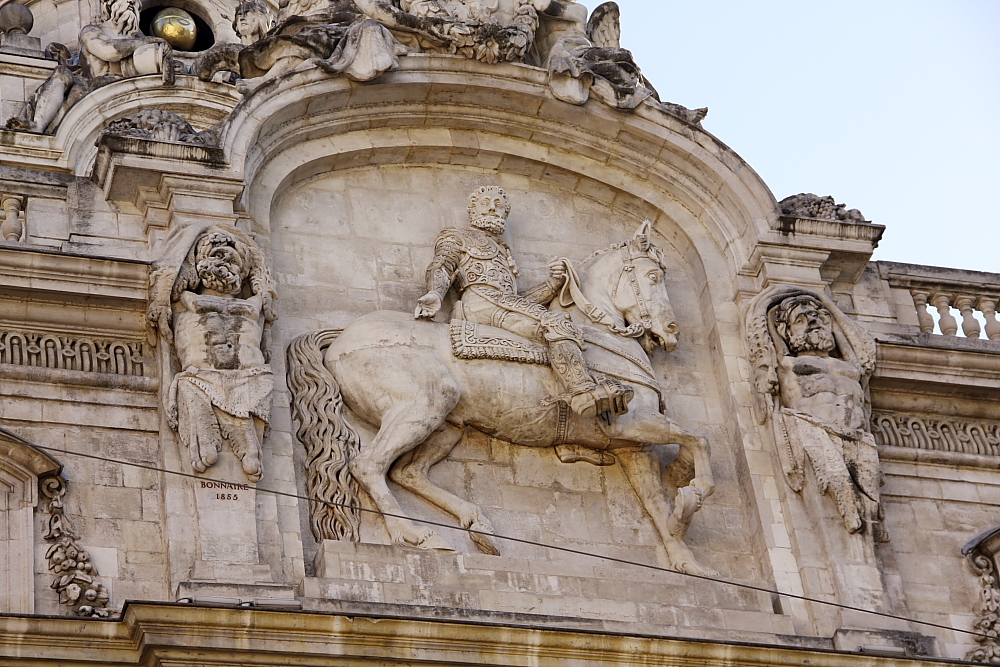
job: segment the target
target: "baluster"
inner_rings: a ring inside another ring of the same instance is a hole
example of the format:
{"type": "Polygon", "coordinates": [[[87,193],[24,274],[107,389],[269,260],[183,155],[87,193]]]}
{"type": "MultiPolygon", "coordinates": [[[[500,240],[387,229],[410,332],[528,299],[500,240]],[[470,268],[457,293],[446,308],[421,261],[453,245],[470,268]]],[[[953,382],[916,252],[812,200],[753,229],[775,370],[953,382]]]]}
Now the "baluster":
{"type": "Polygon", "coordinates": [[[978,321],[974,316],[974,307],[975,297],[971,296],[957,296],[955,304],[956,308],[961,312],[962,318],[962,328],[964,333],[967,338],[979,338],[981,329],[978,321]]]}
{"type": "Polygon", "coordinates": [[[1000,340],[1000,321],[998,321],[996,308],[997,300],[985,297],[980,297],[977,307],[982,313],[986,319],[985,334],[989,340],[1000,340]]]}
{"type": "Polygon", "coordinates": [[[915,307],[920,330],[925,333],[933,333],[935,324],[933,317],[927,310],[928,301],[930,294],[925,291],[917,291],[910,291],[915,307]]]}
{"type": "Polygon", "coordinates": [[[5,194],[0,195],[0,207],[3,211],[2,222],[0,222],[0,237],[5,241],[20,241],[24,235],[24,225],[22,212],[23,208],[23,197],[19,195],[9,194],[5,194]]]}
{"type": "Polygon", "coordinates": [[[940,329],[942,334],[948,336],[956,336],[958,329],[958,323],[956,318],[952,316],[950,311],[952,295],[943,293],[936,293],[932,296],[931,303],[937,310],[940,316],[939,323],[940,329]]]}

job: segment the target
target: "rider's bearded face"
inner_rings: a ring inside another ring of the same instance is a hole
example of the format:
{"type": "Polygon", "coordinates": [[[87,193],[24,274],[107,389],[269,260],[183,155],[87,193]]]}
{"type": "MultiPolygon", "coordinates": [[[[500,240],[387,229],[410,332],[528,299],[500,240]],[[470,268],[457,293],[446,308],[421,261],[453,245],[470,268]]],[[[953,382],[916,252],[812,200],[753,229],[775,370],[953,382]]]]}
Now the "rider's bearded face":
{"type": "Polygon", "coordinates": [[[505,231],[505,223],[508,206],[507,201],[503,194],[492,192],[486,192],[479,195],[470,204],[470,224],[475,227],[499,235],[505,231]]]}

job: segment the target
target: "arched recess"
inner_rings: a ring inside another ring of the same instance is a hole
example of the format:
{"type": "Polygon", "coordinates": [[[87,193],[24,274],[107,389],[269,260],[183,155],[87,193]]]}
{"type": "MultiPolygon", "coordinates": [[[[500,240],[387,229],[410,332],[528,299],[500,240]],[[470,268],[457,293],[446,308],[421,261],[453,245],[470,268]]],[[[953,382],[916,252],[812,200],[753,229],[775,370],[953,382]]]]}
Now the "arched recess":
{"type": "MultiPolygon", "coordinates": [[[[543,69],[511,64],[490,65],[449,56],[413,55],[400,59],[400,68],[362,85],[311,68],[269,81],[237,106],[224,128],[223,147],[233,176],[242,176],[245,186],[242,204],[262,245],[269,245],[281,196],[294,185],[323,174],[382,165],[444,165],[523,175],[652,219],[656,229],[679,251],[693,278],[707,335],[699,343],[714,352],[709,364],[722,392],[721,409],[729,414],[740,413],[742,402],[728,383],[740,384],[744,352],[734,289],[739,271],[748,263],[759,238],[776,222],[777,204],[769,189],[743,160],[707,132],[648,105],[626,113],[593,101],[579,108],[553,99],[543,69]]],[[[281,326],[293,331],[298,325],[292,304],[281,326]]],[[[743,442],[740,434],[729,432],[733,443],[743,442]]]]}
{"type": "Polygon", "coordinates": [[[226,125],[223,144],[233,172],[242,173],[246,182],[245,207],[256,224],[265,231],[275,196],[292,181],[325,165],[402,164],[415,160],[443,160],[454,165],[490,153],[502,156],[510,169],[517,163],[553,168],[610,188],[612,196],[644,202],[675,223],[696,250],[690,260],[704,263],[702,274],[732,281],[749,258],[758,236],[767,232],[769,219],[776,217],[775,198],[753,170],[730,149],[703,130],[648,105],[627,113],[593,101],[580,108],[555,100],[548,91],[544,70],[522,65],[481,63],[450,56],[412,55],[400,59],[400,68],[363,85],[310,69],[272,80],[238,105],[226,125]]]}
{"type": "Polygon", "coordinates": [[[38,478],[60,473],[62,466],[57,460],[6,429],[0,428],[0,572],[3,578],[0,587],[0,613],[34,614],[34,509],[38,502],[38,478]]]}
{"type": "Polygon", "coordinates": [[[199,130],[205,129],[223,120],[239,102],[240,97],[232,86],[203,82],[192,76],[178,76],[173,86],[164,85],[159,74],[123,79],[102,87],[85,96],[68,111],[51,140],[61,163],[53,166],[64,168],[79,176],[86,176],[90,172],[97,149],[95,144],[103,131],[112,120],[147,109],[160,109],[177,113],[199,130]]]}

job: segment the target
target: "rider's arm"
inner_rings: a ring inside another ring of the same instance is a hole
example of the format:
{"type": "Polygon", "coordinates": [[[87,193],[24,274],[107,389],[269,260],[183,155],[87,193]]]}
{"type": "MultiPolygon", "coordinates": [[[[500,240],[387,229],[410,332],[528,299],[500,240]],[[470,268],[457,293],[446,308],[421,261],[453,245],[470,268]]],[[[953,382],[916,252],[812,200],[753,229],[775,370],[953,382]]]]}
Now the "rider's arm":
{"type": "Polygon", "coordinates": [[[435,244],[434,257],[426,272],[426,281],[428,293],[435,293],[443,300],[454,279],[461,257],[461,252],[463,244],[461,238],[455,233],[445,230],[439,235],[435,244]]]}
{"type": "Polygon", "coordinates": [[[557,295],[563,283],[552,278],[550,278],[542,283],[523,292],[521,295],[544,306],[549,304],[557,295]]]}
{"type": "Polygon", "coordinates": [[[523,296],[540,304],[546,306],[556,297],[563,286],[567,278],[566,269],[562,259],[557,259],[550,262],[549,267],[550,276],[546,281],[522,293],[523,296]]]}

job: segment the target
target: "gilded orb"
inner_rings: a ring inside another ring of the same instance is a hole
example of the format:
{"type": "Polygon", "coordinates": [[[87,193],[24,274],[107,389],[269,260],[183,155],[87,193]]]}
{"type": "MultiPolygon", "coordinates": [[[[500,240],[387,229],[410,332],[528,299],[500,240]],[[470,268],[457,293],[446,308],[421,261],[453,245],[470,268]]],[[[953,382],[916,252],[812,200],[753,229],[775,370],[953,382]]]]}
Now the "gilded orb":
{"type": "Polygon", "coordinates": [[[189,51],[194,47],[197,36],[197,28],[193,18],[188,12],[178,8],[166,8],[156,14],[151,24],[153,35],[165,40],[174,48],[181,51],[189,51]]]}

